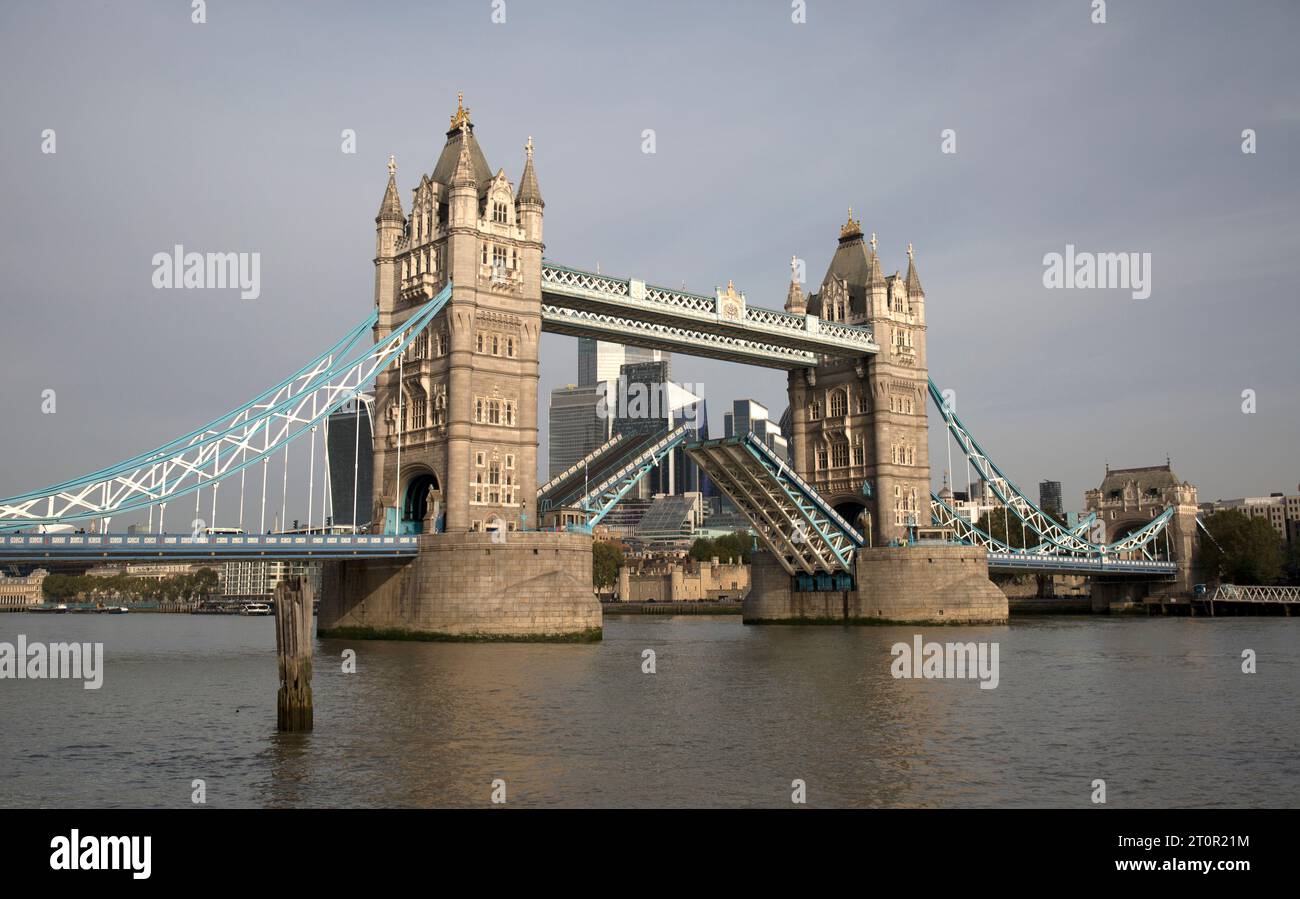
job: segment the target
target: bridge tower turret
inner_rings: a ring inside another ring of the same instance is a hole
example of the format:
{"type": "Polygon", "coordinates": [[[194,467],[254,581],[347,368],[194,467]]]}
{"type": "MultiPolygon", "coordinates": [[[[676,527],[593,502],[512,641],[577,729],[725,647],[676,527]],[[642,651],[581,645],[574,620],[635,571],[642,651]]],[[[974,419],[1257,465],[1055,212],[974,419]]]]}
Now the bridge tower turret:
{"type": "Polygon", "coordinates": [[[446,133],[446,141],[432,172],[423,176],[414,190],[410,216],[403,218],[392,171],[381,211],[375,300],[380,314],[374,338],[381,339],[451,281],[452,293],[445,308],[407,351],[400,367],[392,366],[376,380],[373,529],[411,533],[438,526],[447,531],[514,529],[534,520],[529,504],[536,491],[538,345],[541,317],[542,202],[532,161],[531,138],[519,197],[501,169],[494,176],[478,143],[463,97],[446,133]]]}
{"type": "Polygon", "coordinates": [[[379,211],[376,217],[375,300],[378,308],[391,310],[395,304],[398,288],[398,245],[405,227],[405,220],[396,184],[396,159],[390,155],[388,164],[389,178],[379,211]]]}
{"type": "Polygon", "coordinates": [[[789,382],[793,458],[796,470],[876,545],[907,537],[910,527],[929,525],[929,473],[927,433],[927,377],[924,296],[909,245],[908,276],[883,276],[874,233],[868,242],[850,208],[848,221],[841,227],[838,245],[819,290],[807,298],[807,312],[824,320],[870,326],[881,352],[858,360],[828,360],[813,369],[791,372],[789,382]]]}

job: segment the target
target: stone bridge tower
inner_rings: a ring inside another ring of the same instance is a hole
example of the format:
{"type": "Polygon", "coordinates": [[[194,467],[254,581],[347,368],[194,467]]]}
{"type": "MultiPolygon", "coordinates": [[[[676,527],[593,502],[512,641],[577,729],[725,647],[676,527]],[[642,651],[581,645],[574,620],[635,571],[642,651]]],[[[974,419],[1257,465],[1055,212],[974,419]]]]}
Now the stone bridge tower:
{"type": "Polygon", "coordinates": [[[403,361],[382,373],[376,383],[372,529],[389,532],[516,530],[528,523],[536,490],[538,351],[540,323],[543,204],[534,167],[531,137],[517,192],[502,169],[493,174],[476,139],[469,109],[459,102],[432,173],[422,175],[414,190],[409,214],[404,213],[396,182],[396,166],[390,157],[388,184],[377,217],[375,301],[379,317],[373,336],[379,342],[451,280],[453,290],[447,306],[406,352],[403,361]]]}
{"type": "Polygon", "coordinates": [[[1100,488],[1085,491],[1085,510],[1096,513],[1099,521],[1104,524],[1104,541],[1113,542],[1143,527],[1171,506],[1176,510],[1164,537],[1158,540],[1155,549],[1162,553],[1167,550],[1179,566],[1174,592],[1187,593],[1200,579],[1197,487],[1187,482],[1179,480],[1167,459],[1166,465],[1127,469],[1107,469],[1100,488]]]}
{"type": "Polygon", "coordinates": [[[848,221],[841,227],[838,245],[818,291],[805,298],[798,283],[792,280],[785,309],[813,314],[824,320],[869,326],[881,350],[878,355],[855,360],[824,361],[818,368],[791,372],[788,379],[792,459],[796,470],[877,546],[907,537],[910,526],[928,526],[930,479],[927,431],[928,371],[926,357],[925,298],[909,244],[907,275],[883,275],[874,233],[867,242],[850,208],[848,221]]]}

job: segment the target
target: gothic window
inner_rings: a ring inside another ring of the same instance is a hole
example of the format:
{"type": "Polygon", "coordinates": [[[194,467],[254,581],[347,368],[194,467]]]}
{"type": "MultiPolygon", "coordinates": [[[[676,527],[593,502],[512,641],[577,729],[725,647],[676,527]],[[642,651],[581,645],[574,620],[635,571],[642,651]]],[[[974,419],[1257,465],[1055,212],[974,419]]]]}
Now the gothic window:
{"type": "Polygon", "coordinates": [[[857,398],[857,413],[866,413],[869,411],[868,402],[868,397],[867,392],[864,390],[859,392],[857,398]]]}
{"type": "Polygon", "coordinates": [[[819,471],[828,468],[828,452],[824,449],[818,449],[816,456],[816,466],[819,471]]]}
{"type": "Polygon", "coordinates": [[[504,423],[508,426],[513,426],[514,422],[514,403],[510,401],[505,402],[504,415],[504,423]]]}
{"type": "Polygon", "coordinates": [[[484,418],[484,403],[481,398],[477,398],[475,402],[475,421],[479,423],[483,422],[484,418]]]}
{"type": "Polygon", "coordinates": [[[832,467],[839,468],[848,466],[849,462],[849,448],[847,443],[841,441],[834,444],[832,450],[832,467]]]}
{"type": "Polygon", "coordinates": [[[515,345],[513,337],[506,337],[506,356],[512,358],[515,356],[515,345]]]}
{"type": "Polygon", "coordinates": [[[501,401],[497,399],[491,399],[488,404],[489,414],[488,420],[490,424],[501,424],[501,401]]]}
{"type": "Polygon", "coordinates": [[[514,458],[513,454],[507,454],[505,457],[505,464],[507,469],[514,469],[514,458]]]}
{"type": "Polygon", "coordinates": [[[820,406],[819,402],[814,401],[809,406],[808,412],[810,420],[817,420],[821,417],[820,406]]]}
{"type": "Polygon", "coordinates": [[[478,332],[476,335],[476,352],[484,352],[484,336],[482,332],[478,332]]]}
{"type": "Polygon", "coordinates": [[[895,486],[895,524],[901,526],[911,525],[916,522],[918,508],[915,488],[909,488],[906,494],[901,487],[895,486]]]}
{"type": "Polygon", "coordinates": [[[854,446],[854,465],[861,466],[865,464],[865,455],[863,443],[859,443],[854,446]]]}
{"type": "Polygon", "coordinates": [[[482,264],[486,266],[488,263],[488,247],[485,242],[482,246],[482,264]]]}
{"type": "Polygon", "coordinates": [[[495,223],[504,224],[508,223],[507,204],[499,201],[493,202],[493,220],[495,223]]]}
{"type": "Polygon", "coordinates": [[[499,339],[498,335],[494,334],[491,337],[491,354],[495,356],[500,356],[499,343],[499,339]]]}
{"type": "Polygon", "coordinates": [[[832,418],[842,417],[847,414],[847,397],[844,391],[837,390],[831,393],[830,402],[830,414],[832,418]]]}
{"type": "Polygon", "coordinates": [[[494,246],[493,251],[493,268],[494,272],[504,273],[507,257],[505,248],[498,246],[494,246]]]}
{"type": "Polygon", "coordinates": [[[485,463],[485,455],[483,451],[479,451],[475,453],[476,467],[483,467],[485,463]]]}

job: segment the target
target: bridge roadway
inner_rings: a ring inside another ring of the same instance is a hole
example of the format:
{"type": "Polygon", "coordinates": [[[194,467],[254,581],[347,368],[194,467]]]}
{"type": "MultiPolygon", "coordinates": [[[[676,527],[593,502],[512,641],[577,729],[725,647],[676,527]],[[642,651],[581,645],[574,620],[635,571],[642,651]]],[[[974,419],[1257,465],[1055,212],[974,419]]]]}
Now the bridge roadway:
{"type": "Polygon", "coordinates": [[[198,537],[170,534],[18,534],[0,536],[0,562],[30,562],[189,560],[320,560],[350,558],[414,558],[418,552],[417,537],[410,536],[358,534],[354,535],[214,535],[198,537]]]}

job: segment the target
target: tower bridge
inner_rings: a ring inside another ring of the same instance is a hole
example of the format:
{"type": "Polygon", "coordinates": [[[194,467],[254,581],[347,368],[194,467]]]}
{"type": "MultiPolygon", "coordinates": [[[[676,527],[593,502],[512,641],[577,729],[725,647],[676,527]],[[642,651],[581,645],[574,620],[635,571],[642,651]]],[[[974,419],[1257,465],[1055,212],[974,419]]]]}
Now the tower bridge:
{"type": "Polygon", "coordinates": [[[987,579],[988,569],[1078,572],[1126,578],[1175,578],[1185,588],[1195,541],[1168,542],[1169,528],[1194,536],[1182,505],[1173,505],[1105,541],[1059,524],[1016,488],[946,404],[929,375],[926,296],[910,244],[904,273],[886,274],[874,232],[868,239],[850,208],[822,281],[810,292],[793,276],[781,309],[752,303],[732,283],[708,296],[562,265],[544,257],[544,208],[530,137],[517,184],[489,166],[462,101],[451,118],[441,153],[402,202],[393,158],[376,219],[374,310],[335,345],[247,404],[155,450],[44,489],[0,501],[0,557],[7,560],[200,554],[207,558],[301,554],[326,558],[321,631],[564,638],[599,633],[601,614],[591,588],[591,528],[664,453],[681,446],[738,505],[762,543],[746,620],[1002,621],[1007,600],[987,579]],[[791,459],[786,464],[751,436],[686,444],[684,430],[616,440],[539,490],[537,482],[539,341],[542,331],[581,336],[785,370],[791,415],[791,459]],[[309,442],[308,521],[326,518],[326,464],[315,482],[315,446],[333,413],[372,389],[373,495],[353,520],[370,518],[372,533],[288,544],[267,533],[267,519],[286,520],[290,442],[309,442]],[[930,487],[927,399],[933,402],[959,452],[1034,540],[1012,547],[962,520],[930,487]],[[201,546],[166,534],[166,523],[217,515],[220,489],[228,510],[237,490],[239,526],[263,535],[201,546]],[[74,541],[30,532],[128,515],[147,516],[149,534],[74,541]],[[539,531],[543,518],[572,528],[539,531]],[[281,489],[268,484],[283,459],[281,489]]]}

